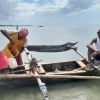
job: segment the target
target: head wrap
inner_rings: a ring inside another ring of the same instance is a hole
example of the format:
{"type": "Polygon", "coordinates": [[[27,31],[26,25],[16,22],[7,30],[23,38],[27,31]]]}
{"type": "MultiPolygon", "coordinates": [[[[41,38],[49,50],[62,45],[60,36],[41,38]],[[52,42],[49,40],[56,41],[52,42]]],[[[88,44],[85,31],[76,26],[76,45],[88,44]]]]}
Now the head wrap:
{"type": "Polygon", "coordinates": [[[19,31],[19,35],[23,38],[25,38],[28,34],[28,30],[25,28],[21,28],[19,31]]]}

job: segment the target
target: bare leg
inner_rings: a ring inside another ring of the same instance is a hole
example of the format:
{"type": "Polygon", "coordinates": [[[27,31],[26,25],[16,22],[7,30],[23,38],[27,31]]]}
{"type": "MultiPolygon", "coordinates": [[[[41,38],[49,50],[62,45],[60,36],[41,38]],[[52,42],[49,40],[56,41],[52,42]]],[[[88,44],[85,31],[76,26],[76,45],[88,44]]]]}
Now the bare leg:
{"type": "Polygon", "coordinates": [[[21,54],[19,54],[16,59],[18,65],[22,65],[23,63],[21,54]]]}
{"type": "Polygon", "coordinates": [[[91,64],[92,62],[91,58],[93,57],[91,56],[93,52],[92,50],[88,48],[88,60],[89,64],[87,64],[87,66],[86,70],[88,70],[92,68],[91,64]]]}
{"type": "Polygon", "coordinates": [[[94,51],[91,55],[91,58],[97,55],[96,51],[95,53],[94,51]]]}

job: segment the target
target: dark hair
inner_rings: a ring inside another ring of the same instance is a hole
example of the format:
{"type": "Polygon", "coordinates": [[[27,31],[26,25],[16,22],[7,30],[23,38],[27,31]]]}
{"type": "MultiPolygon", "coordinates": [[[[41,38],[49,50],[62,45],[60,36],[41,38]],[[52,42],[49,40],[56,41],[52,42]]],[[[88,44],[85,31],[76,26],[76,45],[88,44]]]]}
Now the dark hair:
{"type": "Polygon", "coordinates": [[[98,34],[100,34],[100,28],[97,33],[98,34]]]}

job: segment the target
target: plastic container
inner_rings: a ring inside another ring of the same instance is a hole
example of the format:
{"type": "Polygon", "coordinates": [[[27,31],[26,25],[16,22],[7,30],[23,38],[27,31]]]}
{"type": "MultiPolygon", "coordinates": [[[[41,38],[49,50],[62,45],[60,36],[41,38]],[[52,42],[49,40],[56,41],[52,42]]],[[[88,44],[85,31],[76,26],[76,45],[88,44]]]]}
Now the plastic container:
{"type": "Polygon", "coordinates": [[[0,69],[2,69],[8,67],[9,63],[9,61],[7,57],[4,52],[5,51],[0,51],[0,69]]]}
{"type": "Polygon", "coordinates": [[[8,58],[9,62],[10,62],[9,65],[10,68],[13,69],[18,67],[17,63],[15,58],[8,58]]]}

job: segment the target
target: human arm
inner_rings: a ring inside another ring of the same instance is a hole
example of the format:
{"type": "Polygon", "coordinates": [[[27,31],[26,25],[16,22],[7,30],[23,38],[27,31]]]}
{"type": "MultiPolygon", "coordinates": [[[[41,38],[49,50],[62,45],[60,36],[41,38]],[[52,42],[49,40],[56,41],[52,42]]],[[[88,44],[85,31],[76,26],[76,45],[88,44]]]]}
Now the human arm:
{"type": "Polygon", "coordinates": [[[20,49],[19,53],[21,53],[25,50],[23,49],[26,48],[28,43],[28,39],[26,37],[26,39],[25,43],[24,43],[22,48],[20,49]]]}
{"type": "Polygon", "coordinates": [[[93,44],[97,42],[97,38],[94,38],[94,40],[93,38],[87,46],[87,48],[92,50],[94,52],[98,52],[98,50],[92,46],[93,44]]]}
{"type": "Polygon", "coordinates": [[[14,42],[8,35],[6,31],[7,30],[1,30],[1,33],[7,38],[8,38],[11,44],[14,44],[14,42]]]}

